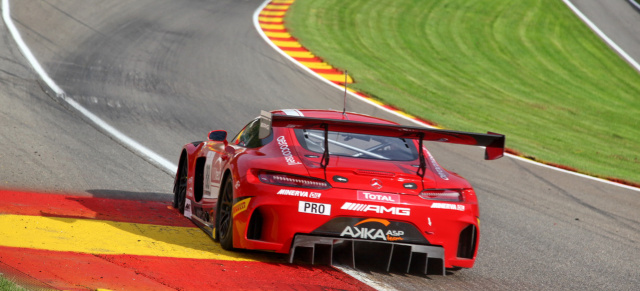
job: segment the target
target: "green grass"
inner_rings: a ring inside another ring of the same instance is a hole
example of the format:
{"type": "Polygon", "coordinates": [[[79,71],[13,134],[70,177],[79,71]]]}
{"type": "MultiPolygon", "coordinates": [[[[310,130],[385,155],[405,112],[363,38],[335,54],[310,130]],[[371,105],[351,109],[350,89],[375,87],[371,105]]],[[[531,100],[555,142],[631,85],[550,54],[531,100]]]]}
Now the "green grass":
{"type": "Polygon", "coordinates": [[[7,280],[1,276],[0,277],[0,291],[23,291],[27,289],[25,289],[20,287],[16,285],[12,282],[8,280],[7,280]]]}
{"type": "Polygon", "coordinates": [[[507,147],[544,161],[566,165],[594,175],[620,178],[640,184],[640,75],[610,49],[559,0],[403,0],[385,1],[363,0],[296,0],[285,17],[287,28],[304,46],[336,67],[348,70],[357,82],[352,87],[412,114],[435,122],[444,127],[457,130],[498,132],[507,135],[507,147]]]}

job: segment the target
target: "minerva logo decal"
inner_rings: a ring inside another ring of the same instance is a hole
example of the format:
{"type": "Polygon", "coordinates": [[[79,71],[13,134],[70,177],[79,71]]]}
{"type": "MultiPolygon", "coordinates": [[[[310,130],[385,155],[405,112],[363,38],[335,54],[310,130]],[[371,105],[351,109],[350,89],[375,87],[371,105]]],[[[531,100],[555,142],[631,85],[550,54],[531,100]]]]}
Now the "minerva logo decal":
{"type": "Polygon", "coordinates": [[[300,162],[296,161],[295,157],[293,156],[286,139],[284,136],[280,136],[277,138],[277,142],[284,158],[288,165],[296,165],[301,164],[300,162]]]}
{"type": "Polygon", "coordinates": [[[280,189],[277,193],[277,195],[282,195],[299,197],[310,198],[318,199],[321,197],[321,193],[316,192],[312,192],[296,190],[284,189],[280,189]]]}
{"type": "Polygon", "coordinates": [[[431,208],[440,209],[446,209],[453,210],[464,211],[465,209],[465,205],[454,204],[448,203],[436,203],[438,202],[431,204],[431,208]]]}

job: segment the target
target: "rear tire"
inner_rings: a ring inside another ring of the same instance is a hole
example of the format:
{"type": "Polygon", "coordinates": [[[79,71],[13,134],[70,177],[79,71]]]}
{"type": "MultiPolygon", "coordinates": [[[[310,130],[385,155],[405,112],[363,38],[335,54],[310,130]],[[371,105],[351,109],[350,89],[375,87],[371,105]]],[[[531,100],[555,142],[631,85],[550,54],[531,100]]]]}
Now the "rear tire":
{"type": "Polygon", "coordinates": [[[178,166],[178,171],[176,174],[176,179],[174,187],[174,196],[173,207],[179,211],[179,213],[184,214],[187,184],[188,176],[188,168],[186,158],[181,158],[179,168],[178,166]]]}
{"type": "Polygon", "coordinates": [[[233,250],[233,218],[232,214],[233,200],[233,183],[232,178],[227,178],[225,181],[219,200],[218,198],[217,225],[218,238],[223,249],[228,250],[233,250]]]}

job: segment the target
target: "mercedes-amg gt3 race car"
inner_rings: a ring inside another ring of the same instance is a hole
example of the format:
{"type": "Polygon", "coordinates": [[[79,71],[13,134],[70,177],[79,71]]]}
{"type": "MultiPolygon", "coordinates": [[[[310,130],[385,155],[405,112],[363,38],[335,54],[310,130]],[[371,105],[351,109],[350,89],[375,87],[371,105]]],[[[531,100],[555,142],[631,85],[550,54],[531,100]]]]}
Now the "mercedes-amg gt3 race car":
{"type": "Polygon", "coordinates": [[[210,131],[207,141],[189,143],[182,148],[174,188],[174,206],[228,250],[238,248],[288,253],[291,261],[301,259],[316,263],[349,265],[353,267],[376,265],[391,271],[428,273],[433,271],[444,274],[446,268],[471,268],[476,258],[479,234],[479,214],[476,195],[470,184],[460,176],[441,167],[422,143],[426,141],[485,146],[485,159],[491,160],[503,157],[505,136],[492,133],[484,134],[397,125],[389,121],[360,114],[325,110],[277,110],[263,113],[250,122],[234,137],[228,140],[226,130],[210,131]]]}

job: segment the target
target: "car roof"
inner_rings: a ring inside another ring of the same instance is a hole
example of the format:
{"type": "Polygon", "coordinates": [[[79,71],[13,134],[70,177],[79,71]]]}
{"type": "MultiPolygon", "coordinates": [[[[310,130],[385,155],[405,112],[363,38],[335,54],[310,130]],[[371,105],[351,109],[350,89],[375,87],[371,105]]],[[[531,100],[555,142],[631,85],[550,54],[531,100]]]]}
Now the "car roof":
{"type": "Polygon", "coordinates": [[[351,112],[345,112],[333,110],[311,109],[283,109],[279,110],[275,110],[270,113],[280,115],[305,116],[303,117],[319,118],[341,120],[347,120],[354,121],[375,123],[386,124],[398,124],[384,119],[373,117],[368,115],[351,112]]]}

